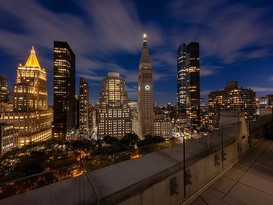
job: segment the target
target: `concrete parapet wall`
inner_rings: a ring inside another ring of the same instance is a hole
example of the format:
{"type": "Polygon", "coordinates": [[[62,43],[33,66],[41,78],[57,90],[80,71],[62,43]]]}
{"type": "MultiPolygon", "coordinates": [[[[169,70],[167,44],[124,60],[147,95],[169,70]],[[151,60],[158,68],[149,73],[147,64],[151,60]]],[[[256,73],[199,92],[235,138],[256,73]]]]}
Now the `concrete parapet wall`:
{"type": "Polygon", "coordinates": [[[225,133],[220,136],[215,135],[213,138],[191,140],[186,143],[186,178],[187,182],[185,194],[184,192],[184,179],[183,146],[182,144],[172,148],[162,150],[145,155],[137,159],[126,161],[93,171],[84,175],[66,180],[46,186],[18,195],[0,201],[0,204],[10,205],[13,204],[34,204],[55,205],[60,204],[64,205],[81,204],[99,204],[144,205],[159,205],[189,203],[192,201],[210,185],[221,176],[238,161],[239,157],[249,150],[248,128],[244,118],[240,118],[240,122],[223,130],[228,135],[229,129],[231,134],[237,126],[239,131],[233,132],[237,134],[228,138],[224,137],[225,133]],[[210,146],[212,143],[207,141],[213,140],[215,146],[210,146]],[[219,144],[217,141],[222,137],[223,141],[219,144]],[[186,193],[186,198],[183,197],[186,193]]]}

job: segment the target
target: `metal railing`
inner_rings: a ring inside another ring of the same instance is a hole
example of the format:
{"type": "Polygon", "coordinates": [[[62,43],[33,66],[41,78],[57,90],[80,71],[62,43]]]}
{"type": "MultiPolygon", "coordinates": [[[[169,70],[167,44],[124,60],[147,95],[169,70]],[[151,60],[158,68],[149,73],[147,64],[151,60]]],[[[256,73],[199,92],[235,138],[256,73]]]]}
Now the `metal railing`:
{"type": "MultiPolygon", "coordinates": [[[[189,169],[192,161],[197,161],[210,155],[214,153],[221,153],[219,154],[215,154],[215,158],[214,161],[219,165],[221,165],[218,170],[218,174],[224,170],[228,166],[238,160],[238,157],[230,159],[227,163],[227,158],[225,148],[229,145],[235,142],[238,138],[242,129],[242,122],[239,121],[234,123],[224,125],[220,127],[207,135],[200,138],[188,141],[183,145],[181,152],[183,152],[183,175],[184,199],[190,196],[193,192],[187,193],[187,186],[191,184],[191,174],[189,169]]],[[[260,137],[264,135],[263,131],[265,130],[268,123],[272,122],[272,116],[270,113],[269,115],[263,116],[253,122],[247,124],[246,123],[249,135],[248,138],[249,139],[248,143],[250,147],[252,146],[260,140],[260,137]]],[[[241,156],[243,154],[241,145],[237,143],[238,156],[241,156]]],[[[194,187],[196,192],[200,187],[194,187]]],[[[247,137],[243,135],[242,138],[247,137]]]]}

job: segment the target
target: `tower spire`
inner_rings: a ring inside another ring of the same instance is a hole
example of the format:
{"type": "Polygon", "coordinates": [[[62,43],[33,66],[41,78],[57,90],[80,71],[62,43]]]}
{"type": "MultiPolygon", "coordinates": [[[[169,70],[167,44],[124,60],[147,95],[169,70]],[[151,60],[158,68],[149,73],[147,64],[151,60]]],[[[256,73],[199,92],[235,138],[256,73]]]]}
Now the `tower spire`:
{"type": "MultiPolygon", "coordinates": [[[[144,63],[151,63],[151,62],[148,49],[147,42],[147,35],[145,32],[143,35],[143,45],[142,52],[141,56],[140,65],[144,63]]],[[[140,68],[141,70],[141,67],[140,68]]]]}
{"type": "Polygon", "coordinates": [[[147,47],[147,34],[145,32],[143,35],[143,47],[147,47]]]}
{"type": "Polygon", "coordinates": [[[143,42],[147,42],[147,34],[145,32],[143,35],[143,42]]]}

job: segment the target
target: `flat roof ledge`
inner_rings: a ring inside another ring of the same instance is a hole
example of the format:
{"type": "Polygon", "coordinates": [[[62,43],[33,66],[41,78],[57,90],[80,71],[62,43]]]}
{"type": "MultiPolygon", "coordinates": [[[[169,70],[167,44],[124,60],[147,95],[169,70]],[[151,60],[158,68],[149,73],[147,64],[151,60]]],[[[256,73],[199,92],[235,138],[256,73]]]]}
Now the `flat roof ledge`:
{"type": "Polygon", "coordinates": [[[145,155],[140,158],[126,161],[88,173],[86,174],[89,179],[100,199],[104,201],[107,205],[107,202],[115,203],[134,195],[141,190],[143,190],[152,185],[160,181],[182,169],[182,162],[175,159],[167,155],[173,152],[172,148],[167,151],[165,150],[159,151],[145,155]]]}

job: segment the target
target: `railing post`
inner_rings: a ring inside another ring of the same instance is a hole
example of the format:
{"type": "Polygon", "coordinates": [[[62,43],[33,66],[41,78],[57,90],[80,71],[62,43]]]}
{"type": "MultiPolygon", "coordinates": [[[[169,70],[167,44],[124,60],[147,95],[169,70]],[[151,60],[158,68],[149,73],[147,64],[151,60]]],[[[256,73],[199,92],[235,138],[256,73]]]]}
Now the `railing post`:
{"type": "MultiPolygon", "coordinates": [[[[251,147],[251,141],[250,128],[250,120],[248,117],[248,139],[249,147],[251,147]]],[[[258,122],[259,124],[259,121],[258,122]]]]}
{"type": "Polygon", "coordinates": [[[186,197],[186,165],[185,158],[186,160],[185,155],[185,135],[184,134],[182,135],[183,139],[183,170],[184,168],[183,172],[183,176],[184,184],[183,182],[184,186],[184,200],[186,197]]]}
{"type": "Polygon", "coordinates": [[[222,143],[221,141],[222,147],[222,158],[221,156],[222,162],[222,170],[224,167],[224,156],[223,158],[224,154],[224,124],[222,127],[222,134],[221,132],[222,138],[221,136],[222,140],[222,143]]]}

